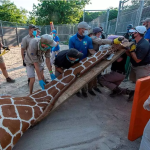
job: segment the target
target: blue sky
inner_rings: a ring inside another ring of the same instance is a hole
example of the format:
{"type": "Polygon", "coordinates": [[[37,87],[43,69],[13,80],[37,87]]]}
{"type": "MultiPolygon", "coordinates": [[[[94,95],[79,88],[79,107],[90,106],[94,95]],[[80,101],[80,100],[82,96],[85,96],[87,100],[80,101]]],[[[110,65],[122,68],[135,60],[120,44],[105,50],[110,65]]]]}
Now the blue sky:
{"type": "MultiPolygon", "coordinates": [[[[110,7],[118,7],[119,3],[119,0],[91,0],[92,4],[86,6],[85,9],[88,10],[86,9],[91,10],[104,10],[109,8],[110,7]]],[[[20,7],[24,8],[29,11],[32,11],[33,2],[34,4],[38,4],[38,1],[36,0],[10,0],[13,2],[20,8],[20,7]]]]}

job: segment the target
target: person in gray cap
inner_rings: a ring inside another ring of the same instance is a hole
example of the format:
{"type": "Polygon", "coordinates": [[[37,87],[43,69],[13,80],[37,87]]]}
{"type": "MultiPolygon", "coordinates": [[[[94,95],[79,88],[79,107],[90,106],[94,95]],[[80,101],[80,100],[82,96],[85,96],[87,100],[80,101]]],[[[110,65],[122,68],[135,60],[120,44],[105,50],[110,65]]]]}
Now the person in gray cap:
{"type": "MultiPolygon", "coordinates": [[[[77,27],[78,29],[78,33],[73,36],[69,39],[69,46],[70,50],[72,48],[76,49],[80,52],[83,53],[83,57],[79,59],[81,60],[87,57],[88,55],[88,53],[93,54],[96,52],[93,49],[92,40],[89,36],[88,38],[88,31],[90,28],[90,26],[85,22],[80,22],[77,27]]],[[[82,95],[85,97],[87,97],[87,89],[85,86],[82,90],[82,95]]],[[[79,91],[77,94],[77,96],[81,96],[79,91]]]]}
{"type": "Polygon", "coordinates": [[[51,79],[54,80],[56,78],[52,71],[52,67],[50,63],[50,51],[51,47],[52,47],[56,46],[56,42],[54,41],[52,36],[47,34],[45,34],[40,37],[42,38],[35,38],[30,41],[25,58],[26,67],[27,75],[30,80],[29,86],[30,88],[30,94],[32,94],[34,82],[35,82],[35,69],[39,80],[39,84],[43,90],[44,88],[45,90],[44,74],[43,76],[44,65],[42,57],[44,54],[46,59],[46,63],[48,70],[49,70],[51,79]]]}
{"type": "MultiPolygon", "coordinates": [[[[37,32],[36,29],[37,31],[37,27],[36,26],[31,24],[31,26],[30,24],[28,29],[29,29],[28,33],[29,31],[29,34],[25,36],[22,40],[21,45],[21,54],[23,62],[23,66],[26,66],[25,62],[24,61],[24,60],[28,46],[29,46],[29,42],[36,36],[37,32]]],[[[29,78],[28,81],[28,85],[30,81],[30,80],[29,78]]]]}
{"type": "Polygon", "coordinates": [[[82,53],[77,50],[72,48],[72,49],[60,51],[56,57],[55,60],[54,64],[55,66],[55,76],[57,77],[64,72],[64,69],[68,69],[74,65],[75,64],[79,62],[79,60],[83,55],[83,53],[82,53]]]}
{"type": "Polygon", "coordinates": [[[150,42],[150,18],[146,18],[146,19],[142,21],[144,26],[146,27],[147,31],[144,37],[146,40],[150,42]]]}

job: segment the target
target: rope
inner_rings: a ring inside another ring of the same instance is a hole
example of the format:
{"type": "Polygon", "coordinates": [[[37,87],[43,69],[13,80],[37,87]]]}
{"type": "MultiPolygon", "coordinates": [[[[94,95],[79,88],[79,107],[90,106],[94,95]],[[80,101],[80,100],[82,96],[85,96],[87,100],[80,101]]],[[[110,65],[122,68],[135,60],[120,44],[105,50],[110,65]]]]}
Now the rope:
{"type": "Polygon", "coordinates": [[[0,55],[1,56],[9,52],[11,50],[8,50],[4,49],[4,50],[0,55]]]}

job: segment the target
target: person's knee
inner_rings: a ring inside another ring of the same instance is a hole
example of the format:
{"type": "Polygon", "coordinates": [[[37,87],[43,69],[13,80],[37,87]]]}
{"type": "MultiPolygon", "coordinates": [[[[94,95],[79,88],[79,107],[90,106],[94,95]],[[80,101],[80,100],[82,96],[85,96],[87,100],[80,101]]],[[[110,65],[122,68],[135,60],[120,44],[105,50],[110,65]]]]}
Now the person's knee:
{"type": "Polygon", "coordinates": [[[35,81],[35,77],[31,77],[33,78],[30,78],[30,83],[34,83],[35,81]]]}

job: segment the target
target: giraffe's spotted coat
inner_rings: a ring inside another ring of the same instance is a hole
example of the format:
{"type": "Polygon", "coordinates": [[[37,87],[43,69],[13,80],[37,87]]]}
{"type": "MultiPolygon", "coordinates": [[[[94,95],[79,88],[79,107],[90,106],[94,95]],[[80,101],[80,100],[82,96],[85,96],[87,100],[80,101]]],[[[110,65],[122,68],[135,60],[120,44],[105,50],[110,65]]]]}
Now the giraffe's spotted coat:
{"type": "Polygon", "coordinates": [[[65,70],[63,74],[58,77],[58,78],[51,82],[47,85],[46,86],[44,91],[39,90],[28,97],[0,97],[0,150],[8,150],[13,148],[13,147],[26,130],[31,126],[38,122],[46,116],[50,111],[58,98],[75,80],[77,75],[81,75],[83,74],[100,61],[104,57],[112,51],[112,47],[110,47],[110,49],[102,51],[97,52],[94,56],[86,58],[67,70],[65,70]]]}

